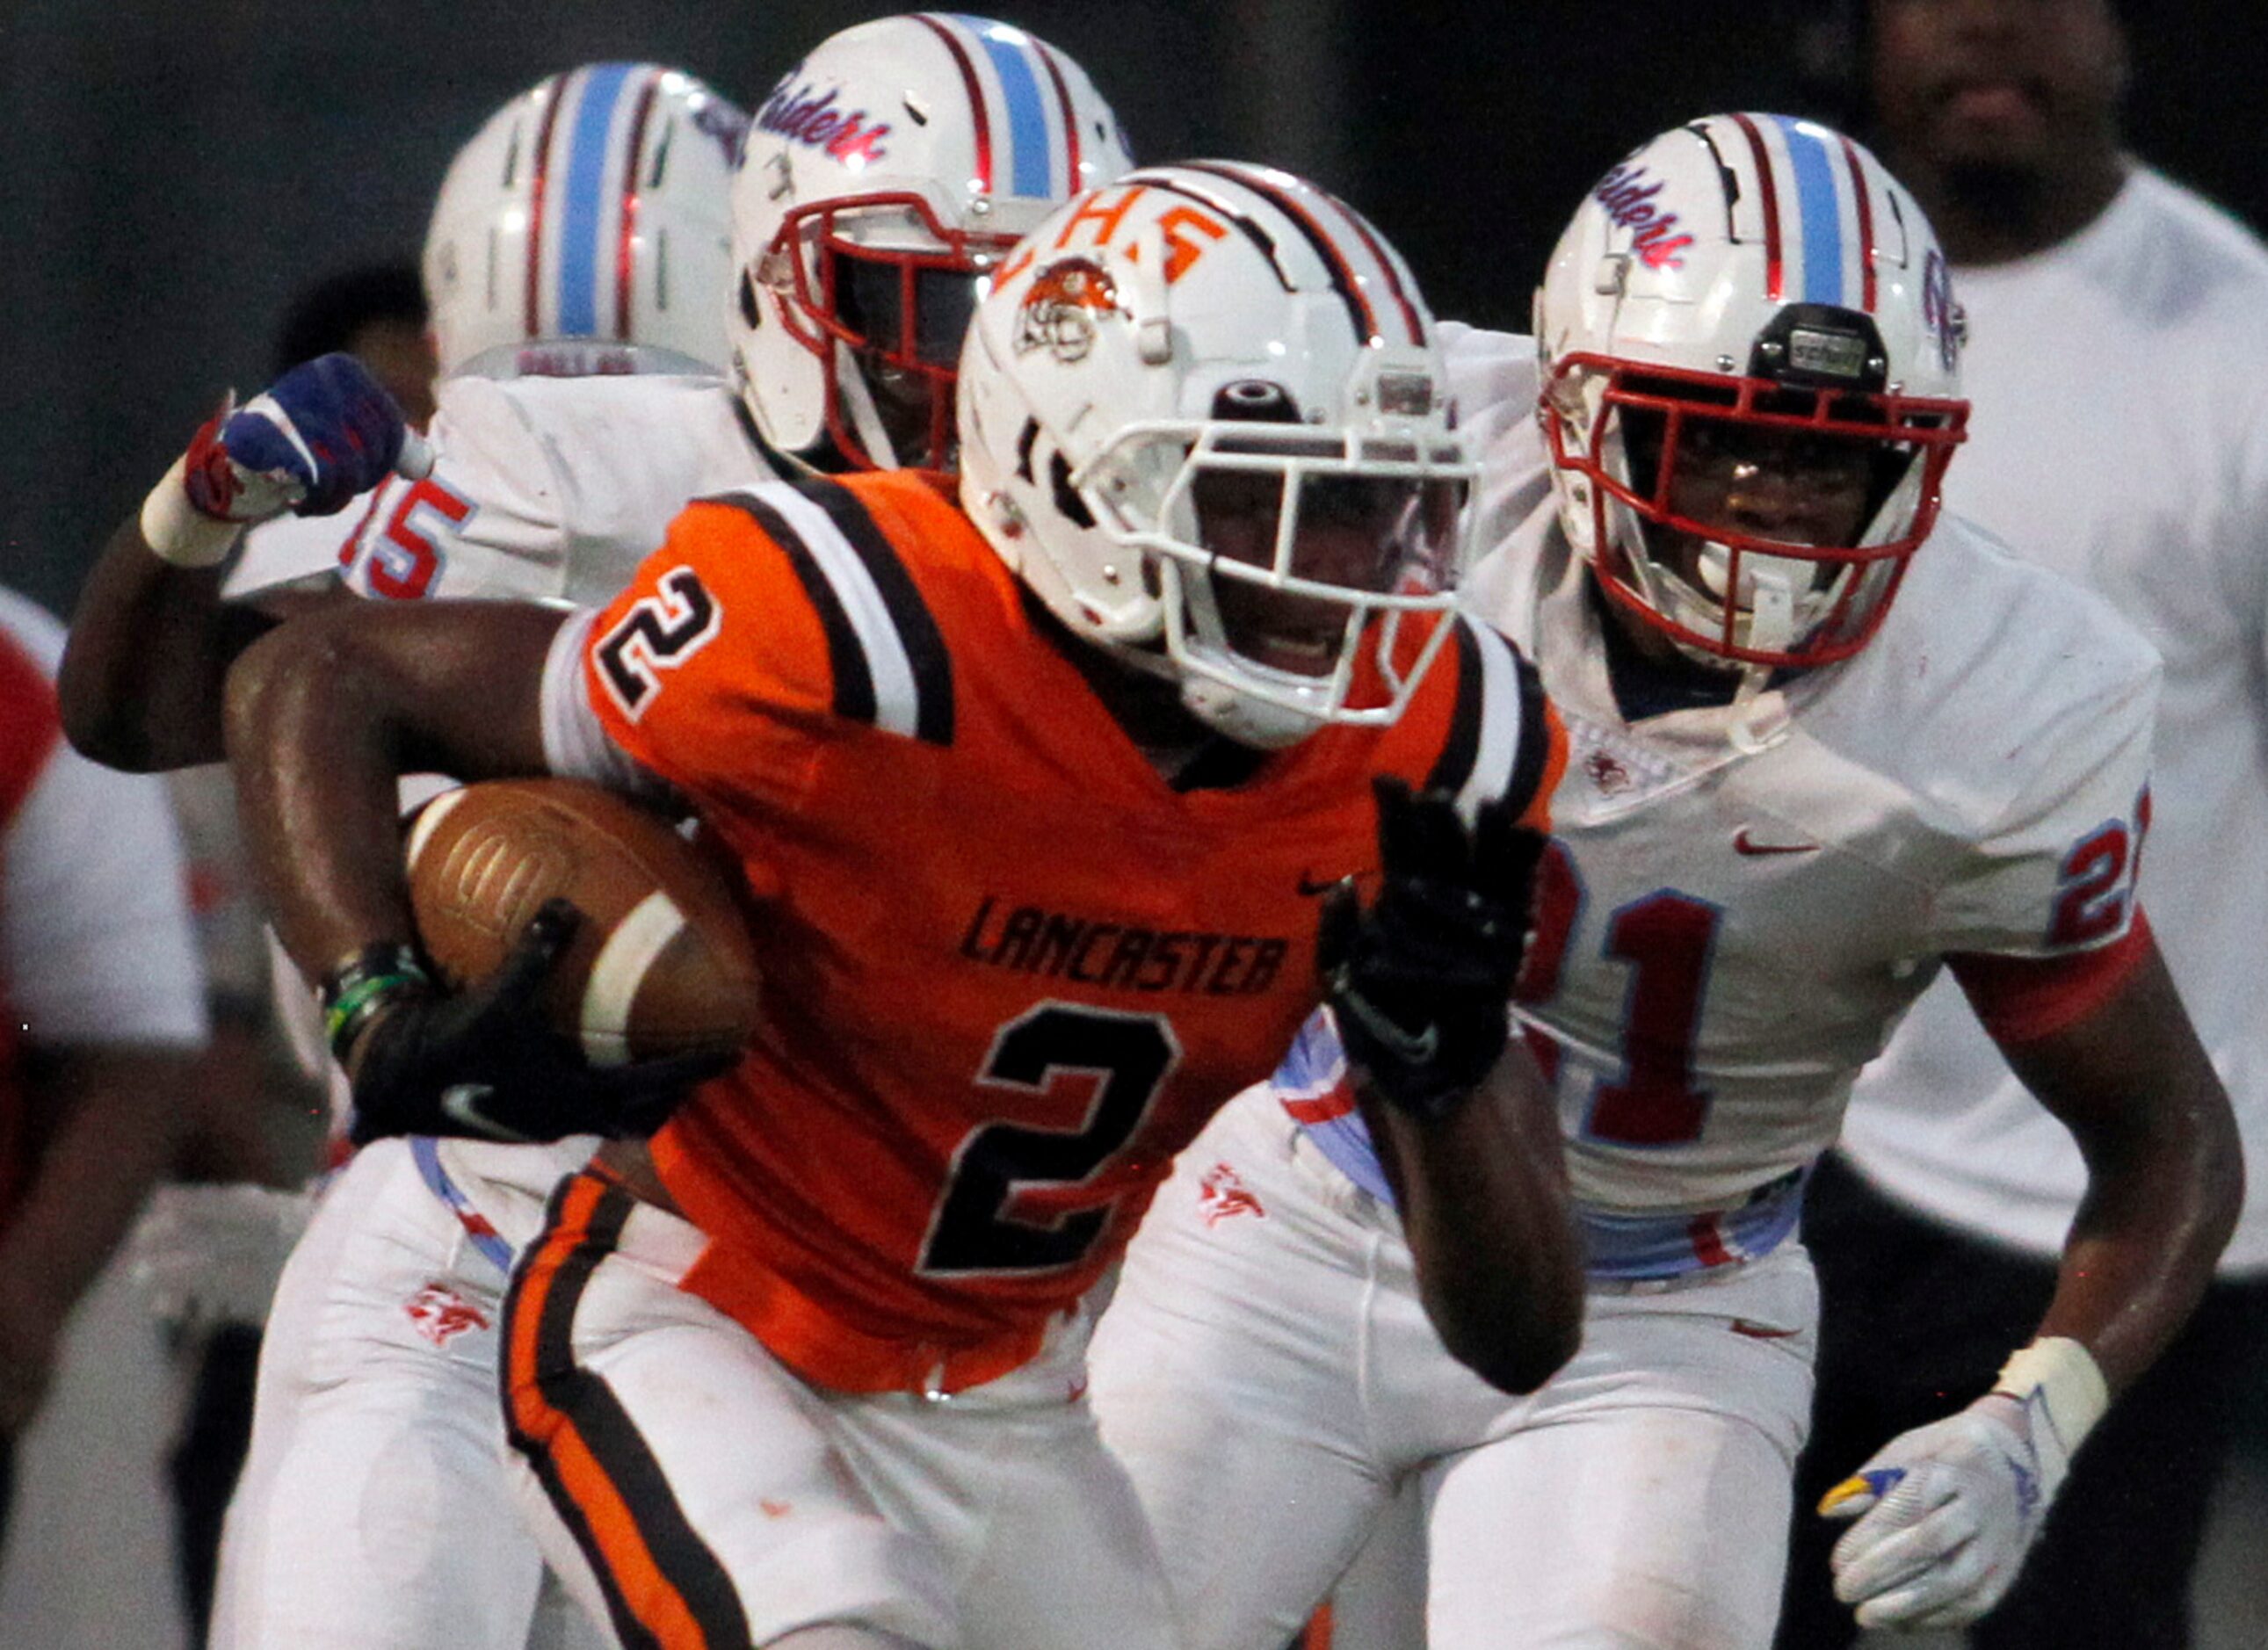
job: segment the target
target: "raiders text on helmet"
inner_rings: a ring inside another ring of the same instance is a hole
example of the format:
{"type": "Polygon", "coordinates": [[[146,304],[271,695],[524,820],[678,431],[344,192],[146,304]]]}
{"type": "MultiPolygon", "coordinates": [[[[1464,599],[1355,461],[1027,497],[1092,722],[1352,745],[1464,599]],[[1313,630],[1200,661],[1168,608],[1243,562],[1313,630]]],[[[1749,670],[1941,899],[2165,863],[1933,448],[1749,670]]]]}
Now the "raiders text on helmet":
{"type": "Polygon", "coordinates": [[[1021,236],[1068,196],[1119,176],[1130,165],[1116,119],[1076,62],[1023,31],[973,17],[918,13],[861,24],[829,38],[788,73],[757,112],[732,193],[737,278],[731,317],[734,357],[746,403],[769,444],[792,454],[835,454],[860,466],[950,465],[953,373],[980,282],[1021,236]]]}

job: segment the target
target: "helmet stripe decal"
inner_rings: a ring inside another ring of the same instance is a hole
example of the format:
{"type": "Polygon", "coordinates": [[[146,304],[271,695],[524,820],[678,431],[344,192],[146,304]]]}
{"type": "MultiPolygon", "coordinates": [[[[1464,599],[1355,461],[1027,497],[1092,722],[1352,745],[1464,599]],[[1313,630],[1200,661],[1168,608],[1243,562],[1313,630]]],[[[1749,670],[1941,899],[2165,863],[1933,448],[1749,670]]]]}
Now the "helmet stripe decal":
{"type": "Polygon", "coordinates": [[[1247,188],[1278,208],[1300,233],[1323,263],[1333,287],[1346,306],[1359,341],[1366,344],[1381,341],[1382,336],[1374,313],[1337,247],[1287,194],[1267,184],[1241,166],[1218,162],[1189,162],[1182,168],[1224,177],[1247,188]]]}
{"type": "Polygon", "coordinates": [[[1423,346],[1425,339],[1421,319],[1401,279],[1398,271],[1366,221],[1337,198],[1326,193],[1323,196],[1345,218],[1383,272],[1389,289],[1410,332],[1410,342],[1423,346]]]}
{"type": "Polygon", "coordinates": [[[604,186],[614,115],[632,64],[603,63],[589,69],[571,133],[562,215],[559,254],[559,308],[556,329],[563,335],[589,337],[598,333],[596,288],[600,260],[600,222],[604,210],[604,186]]]}
{"type": "Polygon", "coordinates": [[[1785,284],[1782,240],[1777,188],[1771,156],[1760,131],[1748,114],[1736,114],[1732,117],[1747,137],[1757,172],[1765,230],[1766,274],[1766,298],[1776,304],[1783,299],[1785,284]]]}
{"type": "Polygon", "coordinates": [[[1876,246],[1869,188],[1856,148],[1848,137],[1842,137],[1841,144],[1847,163],[1856,209],[1859,256],[1862,272],[1862,309],[1874,313],[1877,302],[1876,246]]]}
{"type": "Polygon", "coordinates": [[[1066,144],[1068,170],[1064,188],[1066,194],[1078,192],[1082,187],[1080,135],[1076,109],[1055,53],[1035,40],[1033,44],[1051,80],[1057,99],[1066,144]]]}
{"type": "Polygon", "coordinates": [[[1054,193],[1051,180],[1051,152],[1045,104],[1038,80],[1015,32],[982,18],[961,17],[958,19],[976,34],[995,68],[1009,121],[1011,193],[1019,197],[1051,198],[1054,193]]]}
{"type": "Polygon", "coordinates": [[[950,53],[960,73],[969,104],[974,131],[977,175],[975,180],[979,194],[990,195],[993,191],[993,171],[990,125],[983,92],[973,63],[959,39],[945,23],[929,14],[917,13],[909,15],[936,33],[950,53]]]}
{"type": "Polygon", "coordinates": [[[1813,124],[1785,116],[1774,116],[1785,143],[1793,178],[1802,252],[1802,301],[1837,306],[1845,304],[1841,205],[1837,187],[1837,173],[1823,131],[1813,124]]]}
{"type": "Polygon", "coordinates": [[[567,76],[555,76],[546,84],[543,113],[534,150],[525,285],[524,334],[528,339],[542,335],[541,319],[541,276],[544,244],[545,205],[549,182],[551,140],[560,107],[563,100],[567,76]]]}
{"type": "Polygon", "coordinates": [[[615,337],[627,341],[631,337],[634,280],[634,255],[640,203],[641,174],[645,130],[659,85],[659,73],[648,70],[630,124],[627,155],[622,176],[616,262],[615,304],[615,337]]]}

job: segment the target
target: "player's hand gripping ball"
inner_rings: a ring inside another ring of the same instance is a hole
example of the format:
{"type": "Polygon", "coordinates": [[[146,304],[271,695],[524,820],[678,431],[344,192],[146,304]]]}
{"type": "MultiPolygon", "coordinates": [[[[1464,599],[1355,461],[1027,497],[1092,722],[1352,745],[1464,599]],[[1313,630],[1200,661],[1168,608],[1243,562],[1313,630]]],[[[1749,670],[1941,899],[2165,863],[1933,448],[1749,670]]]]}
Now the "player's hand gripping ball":
{"type": "Polygon", "coordinates": [[[695,1083],[729,1067],[755,1028],[758,992],[755,958],[729,876],[658,816],[593,785],[542,779],[477,784],[435,799],[412,824],[406,866],[421,945],[437,978],[375,987],[336,980],[326,995],[354,1080],[357,1138],[427,1132],[532,1141],[587,1132],[628,1138],[652,1132],[695,1083]],[[373,1005],[365,1028],[352,1022],[366,1000],[373,1005]]]}

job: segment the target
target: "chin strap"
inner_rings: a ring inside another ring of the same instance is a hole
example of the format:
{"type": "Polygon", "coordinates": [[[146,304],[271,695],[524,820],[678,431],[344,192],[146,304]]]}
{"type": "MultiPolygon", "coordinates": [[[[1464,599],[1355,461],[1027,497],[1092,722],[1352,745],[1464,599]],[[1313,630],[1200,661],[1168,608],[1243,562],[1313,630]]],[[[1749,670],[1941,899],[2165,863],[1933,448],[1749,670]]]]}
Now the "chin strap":
{"type": "Polygon", "coordinates": [[[1211,678],[1188,674],[1182,679],[1182,697],[1184,707],[1208,727],[1235,742],[1261,750],[1284,749],[1312,735],[1324,725],[1322,719],[1293,709],[1254,697],[1211,678]]]}

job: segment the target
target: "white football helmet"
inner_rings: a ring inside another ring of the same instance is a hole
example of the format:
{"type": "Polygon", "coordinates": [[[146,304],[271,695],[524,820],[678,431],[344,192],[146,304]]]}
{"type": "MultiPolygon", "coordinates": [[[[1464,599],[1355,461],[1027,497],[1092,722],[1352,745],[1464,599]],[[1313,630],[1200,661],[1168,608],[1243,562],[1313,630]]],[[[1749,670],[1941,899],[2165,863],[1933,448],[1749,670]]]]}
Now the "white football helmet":
{"type": "Polygon", "coordinates": [[[1915,200],[1861,145],[1821,125],[1780,115],[1736,114],[1695,120],[1641,145],[1596,184],[1561,239],[1537,296],[1535,320],[1545,385],[1539,411],[1551,447],[1562,524],[1610,598],[1667,634],[1689,658],[1756,673],[1846,659],[1872,637],[1938,512],[1943,473],[1967,422],[1957,372],[1963,324],[1940,247],[1915,200]]]}
{"type": "Polygon", "coordinates": [[[722,373],[729,354],[723,316],[731,286],[729,181],[747,116],[693,77],[652,63],[600,63],[551,76],[498,110],[453,160],[431,217],[423,265],[440,371],[490,377],[637,372],[722,373]]]}
{"type": "Polygon", "coordinates": [[[1026,240],[980,304],[961,359],[959,386],[962,505],[1037,597],[1074,633],[1181,682],[1185,704],[1212,728],[1255,748],[1284,747],[1332,722],[1381,725],[1397,717],[1451,627],[1403,620],[1448,609],[1467,549],[1470,468],[1454,424],[1434,326],[1405,264],[1367,223],[1319,188],[1277,171],[1224,162],[1144,169],[1069,203],[1026,240]]]}
{"type": "Polygon", "coordinates": [[[784,452],[874,468],[911,464],[951,468],[953,372],[982,278],[1022,236],[1069,196],[1120,176],[1130,165],[1116,118],[1076,62],[1023,31],[974,17],[919,13],[863,23],[830,37],[786,75],[756,114],[733,190],[737,287],[731,320],[734,357],[744,398],[767,442],[784,452]]]}

